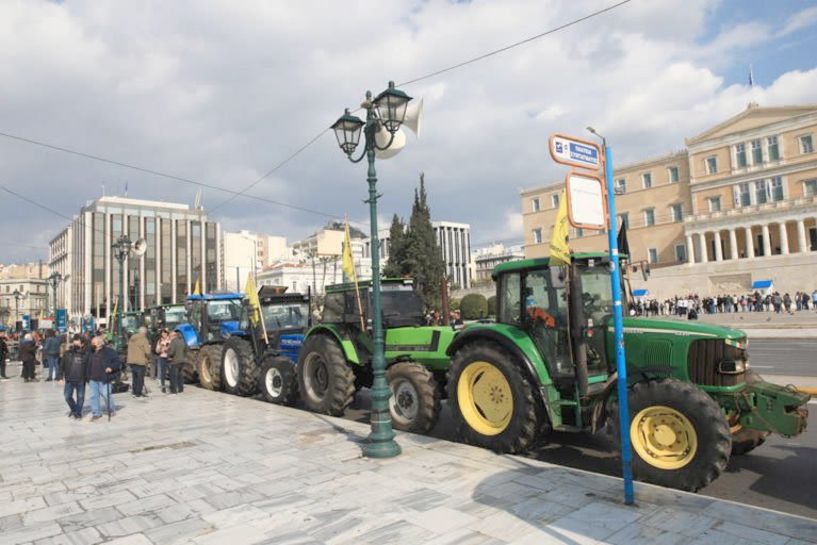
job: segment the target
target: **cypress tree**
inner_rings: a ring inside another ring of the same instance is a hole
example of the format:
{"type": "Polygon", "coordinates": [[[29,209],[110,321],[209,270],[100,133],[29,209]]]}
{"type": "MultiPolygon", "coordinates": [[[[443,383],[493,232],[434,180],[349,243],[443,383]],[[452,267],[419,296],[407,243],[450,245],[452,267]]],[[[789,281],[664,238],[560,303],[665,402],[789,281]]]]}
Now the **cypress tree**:
{"type": "Polygon", "coordinates": [[[392,220],[389,235],[389,259],[383,270],[384,277],[397,278],[402,277],[408,273],[405,262],[406,256],[406,244],[407,240],[406,227],[401,218],[395,213],[392,220]]]}
{"type": "Polygon", "coordinates": [[[414,278],[417,290],[420,294],[427,309],[440,309],[440,288],[445,273],[445,269],[440,250],[435,239],[424,181],[424,173],[420,173],[420,187],[415,190],[415,197],[408,231],[402,240],[405,250],[405,258],[406,272],[414,278]]]}

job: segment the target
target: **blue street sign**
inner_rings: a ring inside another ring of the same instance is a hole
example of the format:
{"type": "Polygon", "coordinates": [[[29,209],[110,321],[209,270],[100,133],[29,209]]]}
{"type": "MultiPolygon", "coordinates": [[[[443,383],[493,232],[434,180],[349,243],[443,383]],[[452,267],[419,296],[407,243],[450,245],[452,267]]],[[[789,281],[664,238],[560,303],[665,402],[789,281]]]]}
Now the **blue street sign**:
{"type": "Polygon", "coordinates": [[[601,166],[601,153],[599,148],[595,143],[582,140],[573,137],[560,134],[553,134],[550,139],[550,153],[554,161],[563,164],[591,170],[598,170],[601,166]]]}
{"type": "Polygon", "coordinates": [[[56,309],[56,326],[57,330],[61,333],[65,333],[67,330],[67,309],[56,309]]]}

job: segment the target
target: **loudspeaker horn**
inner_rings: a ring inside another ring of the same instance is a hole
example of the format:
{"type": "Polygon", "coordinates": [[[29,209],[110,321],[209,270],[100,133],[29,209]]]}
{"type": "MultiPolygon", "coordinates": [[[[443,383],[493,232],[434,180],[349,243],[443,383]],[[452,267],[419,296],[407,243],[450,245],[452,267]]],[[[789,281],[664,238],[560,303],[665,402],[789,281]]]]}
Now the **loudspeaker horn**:
{"type": "MultiPolygon", "coordinates": [[[[375,154],[378,159],[388,159],[398,154],[406,144],[406,135],[404,131],[398,130],[394,135],[394,137],[389,147],[385,150],[375,149],[375,154]]],[[[381,126],[380,130],[375,135],[375,140],[378,146],[384,146],[388,144],[391,138],[391,134],[386,128],[381,126]]]]}
{"type": "Polygon", "coordinates": [[[403,125],[413,132],[419,139],[420,135],[421,125],[421,120],[423,113],[423,98],[418,99],[420,100],[412,101],[407,105],[405,117],[403,125]]]}
{"type": "Polygon", "coordinates": [[[134,243],[131,250],[132,257],[141,257],[146,253],[147,249],[147,241],[143,238],[138,238],[134,243]]]}

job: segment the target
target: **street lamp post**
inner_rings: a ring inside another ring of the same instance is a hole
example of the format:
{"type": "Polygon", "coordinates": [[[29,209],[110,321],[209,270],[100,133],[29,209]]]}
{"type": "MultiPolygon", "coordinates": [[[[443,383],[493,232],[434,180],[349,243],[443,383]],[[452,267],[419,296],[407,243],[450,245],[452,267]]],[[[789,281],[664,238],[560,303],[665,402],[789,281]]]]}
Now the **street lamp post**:
{"type": "Polygon", "coordinates": [[[117,298],[117,315],[115,318],[118,329],[116,340],[116,350],[120,351],[124,348],[125,344],[123,325],[123,308],[124,300],[123,296],[125,288],[124,273],[124,263],[130,254],[133,247],[133,243],[127,235],[121,235],[116,242],[112,246],[115,258],[119,264],[119,290],[117,298]]]}
{"type": "Polygon", "coordinates": [[[361,106],[366,112],[366,122],[347,111],[332,126],[341,149],[352,163],[359,163],[365,157],[368,163],[367,180],[369,192],[370,224],[372,252],[371,258],[372,266],[371,296],[372,300],[373,354],[372,360],[373,382],[371,393],[372,404],[371,413],[371,431],[364,449],[364,455],[375,458],[385,458],[400,455],[401,449],[394,439],[389,406],[390,390],[385,378],[384,338],[381,315],[379,245],[377,217],[377,201],[379,197],[376,188],[375,151],[388,149],[405,118],[406,108],[411,98],[403,92],[395,88],[393,82],[389,82],[389,87],[373,100],[369,90],[361,106]],[[377,144],[374,136],[384,126],[391,135],[388,144],[382,147],[377,144]],[[364,134],[364,149],[358,158],[352,157],[360,139],[361,129],[364,134]]]}
{"type": "MultiPolygon", "coordinates": [[[[56,318],[57,300],[57,288],[59,283],[63,278],[60,272],[54,272],[47,279],[49,283],[52,288],[53,298],[53,303],[52,315],[56,318]]],[[[46,306],[48,312],[48,303],[46,306]]]]}
{"type": "Polygon", "coordinates": [[[13,296],[15,300],[15,328],[18,321],[19,321],[19,305],[20,299],[24,298],[24,293],[19,291],[18,289],[14,289],[13,296]]]}

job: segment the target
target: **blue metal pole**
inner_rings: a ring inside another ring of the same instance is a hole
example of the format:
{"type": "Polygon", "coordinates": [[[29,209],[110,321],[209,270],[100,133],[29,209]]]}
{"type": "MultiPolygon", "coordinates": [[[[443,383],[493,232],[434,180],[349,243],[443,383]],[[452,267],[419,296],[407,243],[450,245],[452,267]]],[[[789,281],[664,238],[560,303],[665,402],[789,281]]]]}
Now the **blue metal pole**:
{"type": "Polygon", "coordinates": [[[620,265],[617,236],[617,219],[613,178],[613,165],[611,149],[604,138],[605,174],[607,190],[609,219],[608,236],[611,266],[611,276],[613,303],[614,335],[614,341],[616,352],[617,384],[619,415],[619,426],[624,484],[625,504],[630,505],[634,504],[634,494],[632,468],[632,453],[630,439],[630,424],[626,365],[623,332],[623,312],[620,265]]]}

